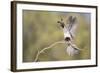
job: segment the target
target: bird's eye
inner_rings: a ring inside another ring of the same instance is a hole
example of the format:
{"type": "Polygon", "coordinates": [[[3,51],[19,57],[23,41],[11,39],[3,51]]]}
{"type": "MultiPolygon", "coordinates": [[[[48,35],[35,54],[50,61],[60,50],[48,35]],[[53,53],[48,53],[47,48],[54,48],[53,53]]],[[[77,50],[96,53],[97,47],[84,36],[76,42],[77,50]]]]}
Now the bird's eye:
{"type": "Polygon", "coordinates": [[[66,41],[70,41],[71,40],[70,37],[66,37],[65,40],[66,41]]]}

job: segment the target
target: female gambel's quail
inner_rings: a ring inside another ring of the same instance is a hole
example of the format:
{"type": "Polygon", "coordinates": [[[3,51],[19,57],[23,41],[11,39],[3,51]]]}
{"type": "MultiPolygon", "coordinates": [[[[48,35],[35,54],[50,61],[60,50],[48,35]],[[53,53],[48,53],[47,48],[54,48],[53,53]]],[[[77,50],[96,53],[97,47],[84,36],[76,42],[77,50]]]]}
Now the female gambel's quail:
{"type": "Polygon", "coordinates": [[[66,49],[66,52],[69,54],[67,55],[73,56],[80,53],[78,52],[80,51],[78,47],[77,49],[77,47],[73,42],[75,35],[75,31],[77,27],[76,21],[77,21],[75,16],[69,16],[68,21],[67,19],[67,24],[64,23],[63,19],[62,19],[56,23],[59,23],[63,30],[64,35],[64,39],[68,46],[66,49]]]}

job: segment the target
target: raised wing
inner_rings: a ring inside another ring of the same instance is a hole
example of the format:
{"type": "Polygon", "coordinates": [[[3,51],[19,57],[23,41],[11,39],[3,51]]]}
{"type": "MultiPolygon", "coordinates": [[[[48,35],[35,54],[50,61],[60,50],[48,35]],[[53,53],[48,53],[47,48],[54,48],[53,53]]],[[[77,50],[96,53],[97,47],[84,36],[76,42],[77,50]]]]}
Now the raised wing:
{"type": "Polygon", "coordinates": [[[74,38],[75,36],[75,35],[77,27],[77,18],[74,16],[69,16],[68,20],[67,21],[67,29],[74,38]]]}
{"type": "Polygon", "coordinates": [[[70,40],[74,38],[75,36],[76,29],[77,27],[77,23],[76,25],[77,20],[75,16],[69,16],[67,22],[67,24],[64,23],[63,19],[62,19],[59,21],[58,22],[62,28],[63,29],[64,37],[65,40],[69,40],[70,37],[70,40]]]}

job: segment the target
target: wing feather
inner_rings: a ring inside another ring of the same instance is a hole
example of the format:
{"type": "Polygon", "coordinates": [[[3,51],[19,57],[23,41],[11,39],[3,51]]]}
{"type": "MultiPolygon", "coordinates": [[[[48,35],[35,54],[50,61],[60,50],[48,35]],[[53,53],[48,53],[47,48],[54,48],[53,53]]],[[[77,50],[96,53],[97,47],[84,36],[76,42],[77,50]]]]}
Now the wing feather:
{"type": "Polygon", "coordinates": [[[67,29],[70,33],[70,35],[71,33],[74,38],[75,36],[75,35],[77,27],[77,20],[75,16],[70,16],[67,21],[67,26],[68,24],[67,29]]]}

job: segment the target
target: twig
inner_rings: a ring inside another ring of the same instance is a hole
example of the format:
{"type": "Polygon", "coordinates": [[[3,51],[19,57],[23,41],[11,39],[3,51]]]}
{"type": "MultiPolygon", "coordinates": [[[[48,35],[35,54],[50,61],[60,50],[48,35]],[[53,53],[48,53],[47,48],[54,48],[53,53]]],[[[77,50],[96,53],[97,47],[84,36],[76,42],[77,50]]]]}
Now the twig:
{"type": "Polygon", "coordinates": [[[76,50],[81,50],[83,49],[79,49],[75,44],[70,41],[71,42],[66,42],[66,44],[69,43],[72,47],[78,49],[76,50]]]}
{"type": "Polygon", "coordinates": [[[45,51],[46,50],[56,45],[61,43],[65,43],[65,41],[60,41],[56,42],[47,47],[46,47],[39,51],[38,49],[38,52],[34,61],[35,63],[38,59],[39,55],[45,51]]]}

